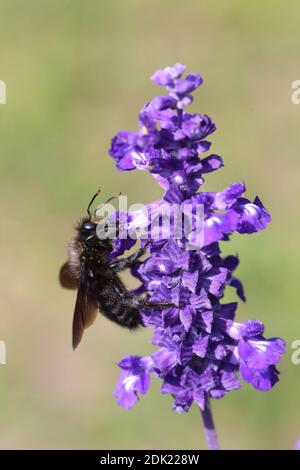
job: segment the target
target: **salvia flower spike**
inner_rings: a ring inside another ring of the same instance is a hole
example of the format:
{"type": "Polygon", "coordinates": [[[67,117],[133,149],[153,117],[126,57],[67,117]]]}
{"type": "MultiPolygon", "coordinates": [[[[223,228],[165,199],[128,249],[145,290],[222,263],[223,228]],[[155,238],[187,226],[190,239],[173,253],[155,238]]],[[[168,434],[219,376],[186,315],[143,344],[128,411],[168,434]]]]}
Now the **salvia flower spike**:
{"type": "MultiPolygon", "coordinates": [[[[220,240],[228,241],[231,233],[250,234],[264,229],[271,220],[270,214],[257,196],[253,202],[244,197],[246,188],[244,182],[236,182],[219,192],[206,192],[202,190],[205,175],[221,168],[224,164],[220,156],[209,152],[212,143],[207,138],[217,129],[214,123],[207,114],[192,114],[184,110],[193,100],[192,93],[204,82],[199,74],[191,73],[182,78],[186,66],[179,63],[153,73],[151,81],[167,90],[167,94],[158,96],[144,106],[139,115],[139,132],[119,131],[112,140],[110,154],[114,159],[118,170],[122,171],[139,169],[149,171],[164,190],[164,207],[174,204],[182,206],[186,202],[202,204],[204,208],[204,232],[202,244],[192,250],[186,247],[193,235],[193,224],[189,234],[180,239],[171,237],[158,241],[151,241],[146,246],[151,255],[132,272],[142,283],[140,290],[148,293],[152,301],[172,302],[175,306],[162,310],[148,310],[141,313],[144,326],[153,328],[152,344],[159,348],[147,357],[128,355],[119,362],[121,373],[115,392],[115,396],[119,405],[129,410],[137,403],[140,394],[146,394],[149,387],[151,375],[162,379],[161,393],[173,395],[173,410],[179,413],[187,412],[194,402],[202,412],[204,425],[210,448],[217,449],[218,445],[210,408],[210,399],[219,399],[231,391],[241,388],[241,378],[260,391],[269,391],[278,380],[279,373],[276,366],[285,350],[285,340],[278,338],[264,339],[264,324],[254,319],[240,323],[235,321],[237,303],[221,303],[225,287],[230,286],[235,289],[238,297],[245,302],[243,285],[234,272],[240,262],[236,256],[222,257],[219,245],[220,240]]],[[[116,240],[114,256],[121,254],[135,242],[126,240],[116,240]]],[[[129,219],[134,223],[134,215],[126,214],[129,219]]]]}

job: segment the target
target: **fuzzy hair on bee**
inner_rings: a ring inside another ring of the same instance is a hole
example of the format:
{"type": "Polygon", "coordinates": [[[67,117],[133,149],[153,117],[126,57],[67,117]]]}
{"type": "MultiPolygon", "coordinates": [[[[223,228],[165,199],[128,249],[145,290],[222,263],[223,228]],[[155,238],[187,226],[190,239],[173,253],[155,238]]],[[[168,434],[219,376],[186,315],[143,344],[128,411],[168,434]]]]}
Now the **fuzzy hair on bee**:
{"type": "MultiPolygon", "coordinates": [[[[113,249],[113,245],[110,239],[102,238],[97,235],[97,224],[99,220],[94,212],[90,213],[90,207],[100,192],[100,188],[91,200],[87,209],[87,217],[82,218],[75,228],[75,235],[69,244],[68,260],[61,268],[59,274],[60,283],[64,288],[77,290],[77,294],[73,317],[72,336],[73,350],[77,347],[81,340],[85,329],[94,323],[98,311],[112,321],[123,327],[133,330],[143,325],[139,310],[153,308],[166,308],[174,305],[169,303],[151,302],[128,291],[118,274],[125,269],[133,266],[139,262],[139,258],[146,253],[145,248],[141,248],[126,258],[113,258],[109,256],[113,249]]],[[[109,203],[111,198],[102,205],[109,203]]]]}

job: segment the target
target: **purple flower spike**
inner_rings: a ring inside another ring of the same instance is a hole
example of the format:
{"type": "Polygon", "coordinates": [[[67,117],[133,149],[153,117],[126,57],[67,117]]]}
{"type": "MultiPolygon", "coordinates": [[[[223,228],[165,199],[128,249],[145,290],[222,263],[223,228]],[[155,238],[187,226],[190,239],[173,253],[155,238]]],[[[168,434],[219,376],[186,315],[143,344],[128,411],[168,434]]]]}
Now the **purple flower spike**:
{"type": "MultiPolygon", "coordinates": [[[[174,304],[168,308],[158,310],[154,307],[141,312],[144,325],[153,329],[152,343],[159,348],[151,355],[144,358],[129,355],[119,363],[122,370],[115,394],[120,405],[129,409],[137,403],[138,393],[145,394],[149,386],[151,374],[162,380],[161,392],[173,396],[173,411],[186,413],[194,403],[201,409],[207,434],[211,435],[212,418],[209,403],[211,399],[220,399],[231,391],[241,388],[240,377],[258,390],[267,391],[279,380],[276,367],[285,351],[285,341],[279,338],[264,339],[264,325],[256,320],[239,323],[235,321],[237,303],[221,303],[227,286],[233,287],[240,298],[245,301],[243,285],[234,274],[240,260],[235,256],[222,257],[219,241],[228,241],[231,233],[250,234],[265,229],[271,220],[269,213],[257,196],[253,202],[243,196],[246,190],[245,183],[237,182],[218,192],[206,192],[201,189],[206,175],[221,168],[223,164],[222,158],[216,154],[205,155],[212,145],[207,139],[217,128],[208,114],[190,114],[183,109],[192,102],[191,93],[203,83],[199,74],[191,73],[184,78],[185,65],[178,64],[155,72],[151,79],[155,84],[166,88],[167,94],[155,98],[142,109],[139,115],[140,130],[136,132],[119,132],[112,140],[110,154],[114,159],[119,170],[126,171],[136,169],[149,171],[165,192],[159,203],[162,208],[162,219],[175,204],[189,220],[189,230],[175,237],[175,232],[163,230],[159,241],[150,236],[147,248],[150,256],[131,272],[142,282],[138,292],[148,293],[150,301],[168,302],[174,304]],[[197,237],[199,216],[192,211],[188,212],[186,204],[203,207],[203,237],[197,237]]],[[[114,255],[122,254],[132,244],[116,239],[114,255]]],[[[138,217],[129,213],[128,218],[133,226],[138,217]]],[[[216,435],[213,434],[211,447],[216,448],[216,435]]]]}

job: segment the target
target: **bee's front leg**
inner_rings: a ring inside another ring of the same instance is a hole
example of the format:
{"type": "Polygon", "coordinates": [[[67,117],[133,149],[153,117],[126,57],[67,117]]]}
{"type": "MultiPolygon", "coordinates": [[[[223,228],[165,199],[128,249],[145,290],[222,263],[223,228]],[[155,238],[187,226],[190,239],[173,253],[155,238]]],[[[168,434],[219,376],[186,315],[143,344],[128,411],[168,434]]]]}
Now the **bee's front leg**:
{"type": "Polygon", "coordinates": [[[133,266],[140,257],[146,253],[146,249],[144,248],[139,248],[138,250],[128,257],[126,258],[113,260],[110,264],[110,268],[115,272],[119,272],[125,269],[133,266]]]}

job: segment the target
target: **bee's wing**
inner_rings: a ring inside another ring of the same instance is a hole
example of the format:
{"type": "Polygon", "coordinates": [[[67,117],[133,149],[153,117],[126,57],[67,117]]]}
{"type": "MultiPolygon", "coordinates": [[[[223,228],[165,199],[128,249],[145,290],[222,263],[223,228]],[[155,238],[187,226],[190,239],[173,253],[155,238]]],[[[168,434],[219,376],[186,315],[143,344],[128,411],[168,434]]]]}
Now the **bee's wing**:
{"type": "Polygon", "coordinates": [[[77,347],[81,340],[85,329],[89,327],[95,320],[97,313],[97,306],[94,300],[90,296],[88,292],[88,278],[86,274],[86,267],[87,266],[83,265],[81,275],[76,301],[74,312],[73,321],[72,336],[72,340],[73,350],[77,347]]]}
{"type": "Polygon", "coordinates": [[[69,289],[78,289],[79,281],[79,280],[74,274],[70,268],[69,262],[65,262],[62,266],[59,272],[59,280],[62,287],[69,289]]]}

